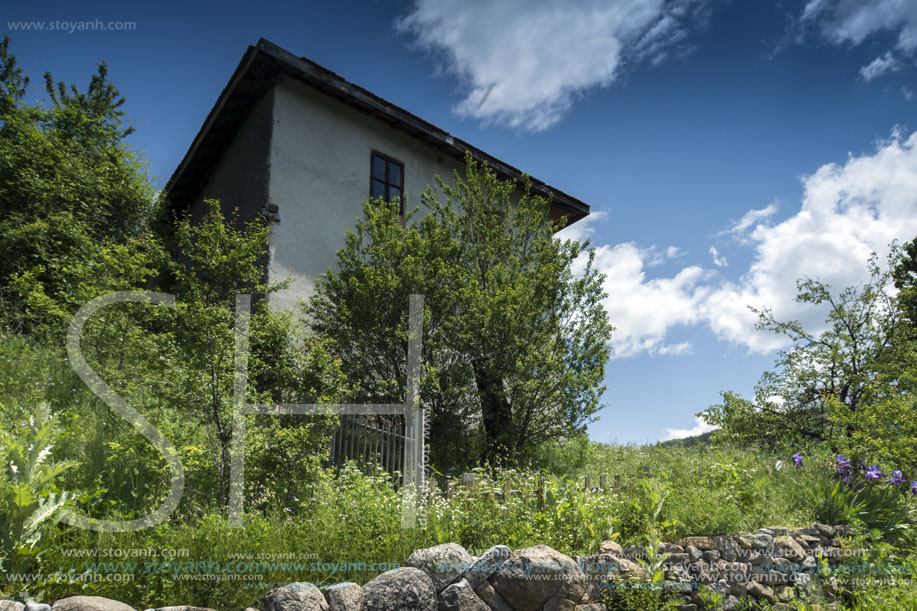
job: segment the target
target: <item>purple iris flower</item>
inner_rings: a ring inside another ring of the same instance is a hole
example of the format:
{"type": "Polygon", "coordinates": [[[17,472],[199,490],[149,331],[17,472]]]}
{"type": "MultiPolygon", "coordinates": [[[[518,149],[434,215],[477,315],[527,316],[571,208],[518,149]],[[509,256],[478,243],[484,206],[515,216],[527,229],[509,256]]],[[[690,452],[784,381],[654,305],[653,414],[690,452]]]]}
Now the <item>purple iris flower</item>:
{"type": "Polygon", "coordinates": [[[906,479],[903,476],[902,471],[898,470],[893,471],[892,477],[886,482],[895,484],[906,483],[906,479]]]}
{"type": "Polygon", "coordinates": [[[795,453],[792,458],[794,462],[797,467],[801,467],[803,463],[803,461],[802,457],[800,453],[795,453]]]}
{"type": "Polygon", "coordinates": [[[911,495],[913,496],[917,496],[917,481],[913,481],[912,480],[910,490],[911,488],[911,495]]]}
{"type": "Polygon", "coordinates": [[[882,478],[884,474],[881,472],[878,465],[870,465],[865,473],[865,477],[870,479],[877,480],[882,478]]]}

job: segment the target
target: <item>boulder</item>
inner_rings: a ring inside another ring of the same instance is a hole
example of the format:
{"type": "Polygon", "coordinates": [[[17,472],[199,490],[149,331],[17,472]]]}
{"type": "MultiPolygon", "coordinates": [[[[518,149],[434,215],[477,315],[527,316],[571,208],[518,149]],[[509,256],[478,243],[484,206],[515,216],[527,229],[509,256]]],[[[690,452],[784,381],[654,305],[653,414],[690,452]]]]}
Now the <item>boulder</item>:
{"type": "Polygon", "coordinates": [[[758,582],[750,582],[747,586],[747,590],[748,594],[758,599],[763,599],[773,603],[774,599],[774,592],[770,587],[758,582]]]}
{"type": "Polygon", "coordinates": [[[388,571],[378,576],[363,586],[364,602],[362,611],[433,611],[437,609],[436,593],[431,578],[420,569],[412,567],[405,567],[388,571]]]}
{"type": "Polygon", "coordinates": [[[479,586],[474,589],[475,594],[488,606],[491,611],[514,611],[505,600],[493,587],[489,581],[484,581],[479,586]]]}
{"type": "Polygon", "coordinates": [[[598,551],[599,554],[610,554],[615,556],[624,557],[624,549],[620,544],[612,540],[604,540],[601,544],[598,551]]]}
{"type": "Polygon", "coordinates": [[[716,542],[713,537],[703,537],[687,537],[678,543],[683,547],[693,546],[701,550],[711,550],[717,548],[716,542]]]}
{"type": "Polygon", "coordinates": [[[262,607],[266,611],[329,611],[329,607],[325,597],[316,585],[310,583],[296,582],[268,592],[264,597],[262,607]]]}
{"type": "Polygon", "coordinates": [[[776,547],[783,557],[796,562],[801,562],[805,559],[806,555],[805,551],[793,537],[789,536],[777,536],[774,541],[776,547]]]}
{"type": "Polygon", "coordinates": [[[328,586],[322,587],[320,590],[328,603],[329,607],[329,611],[361,611],[363,607],[363,603],[364,597],[362,588],[358,584],[350,582],[344,582],[328,586]]]}
{"type": "Polygon", "coordinates": [[[132,607],[122,602],[102,597],[77,595],[61,599],[55,602],[51,609],[54,611],[135,611],[132,607]]]}
{"type": "Polygon", "coordinates": [[[416,550],[407,559],[404,565],[420,569],[431,578],[435,592],[440,592],[447,586],[458,579],[473,563],[471,555],[461,546],[455,543],[446,543],[432,547],[416,550]]]}
{"type": "MultiPolygon", "coordinates": [[[[578,566],[571,558],[543,544],[515,551],[510,557],[490,579],[494,588],[516,611],[538,611],[551,599],[557,596],[577,603],[585,593],[585,576],[578,566]]],[[[613,555],[605,557],[614,559],[613,555]]]]}
{"type": "Polygon", "coordinates": [[[716,550],[719,551],[721,557],[728,562],[732,562],[736,561],[739,555],[739,548],[734,539],[729,536],[717,536],[713,538],[716,545],[716,550]]]}
{"type": "Polygon", "coordinates": [[[15,601],[7,600],[0,600],[0,611],[23,611],[25,607],[23,604],[15,601]]]}
{"type": "Polygon", "coordinates": [[[465,570],[460,577],[453,581],[463,579],[467,581],[472,589],[476,588],[485,581],[498,570],[501,565],[511,556],[511,551],[507,546],[499,545],[491,548],[484,552],[484,554],[465,570]]]}
{"type": "Polygon", "coordinates": [[[459,581],[448,586],[440,593],[439,602],[439,611],[490,611],[489,606],[478,596],[465,579],[460,579],[459,581]]]}

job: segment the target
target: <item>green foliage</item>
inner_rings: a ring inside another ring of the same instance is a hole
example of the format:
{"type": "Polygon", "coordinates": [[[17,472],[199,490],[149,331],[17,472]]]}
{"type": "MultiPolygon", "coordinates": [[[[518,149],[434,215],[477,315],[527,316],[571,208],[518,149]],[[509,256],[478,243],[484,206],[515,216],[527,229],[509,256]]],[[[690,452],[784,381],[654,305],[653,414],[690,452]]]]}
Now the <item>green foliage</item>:
{"type": "Polygon", "coordinates": [[[843,447],[852,453],[879,451],[888,456],[912,458],[913,427],[903,413],[912,402],[915,378],[915,345],[891,291],[892,271],[901,259],[900,250],[893,243],[887,269],[882,270],[874,256],[869,263],[871,281],[860,287],[849,287],[835,295],[825,283],[812,279],[798,281],[797,301],[827,308],[826,329],[818,334],[807,331],[798,321],[778,322],[770,310],[759,311],[759,329],[772,331],[785,336],[795,343],[791,348],[780,353],[775,369],[764,374],[755,388],[755,400],[751,401],[729,392],[723,393],[724,402],[698,414],[710,424],[721,427],[713,436],[744,444],[758,443],[778,451],[793,451],[827,441],[836,452],[843,447]]]}
{"type": "Polygon", "coordinates": [[[35,547],[40,541],[45,523],[62,507],[68,502],[70,496],[57,490],[55,480],[71,465],[64,463],[54,463],[49,460],[53,443],[53,422],[46,405],[40,405],[29,419],[28,430],[25,434],[0,433],[0,457],[4,465],[8,465],[8,477],[0,479],[0,569],[5,565],[6,574],[20,575],[36,565],[41,551],[35,547]]]}
{"type": "Polygon", "coordinates": [[[902,246],[902,256],[893,270],[892,275],[895,286],[899,292],[897,298],[899,307],[905,317],[913,326],[917,327],[917,236],[912,241],[902,246]]]}
{"type": "Polygon", "coordinates": [[[28,105],[23,100],[28,82],[9,50],[9,40],[4,38],[0,52],[0,246],[0,299],[6,318],[22,330],[43,329],[59,335],[66,320],[85,301],[104,292],[141,284],[154,274],[157,262],[142,230],[154,204],[154,194],[144,173],[145,168],[123,141],[131,130],[122,125],[124,99],[107,79],[107,68],[103,62],[85,92],[53,81],[49,74],[45,74],[46,90],[51,103],[48,107],[28,105]]]}
{"type": "Polygon", "coordinates": [[[580,433],[598,407],[611,328],[601,302],[604,295],[600,275],[592,267],[593,254],[585,244],[554,239],[548,202],[527,192],[515,201],[516,184],[499,180],[490,169],[467,158],[464,178],[456,173],[453,187],[440,180],[438,190],[428,189],[421,198],[426,214],[419,220],[412,211],[400,218],[397,205],[371,201],[364,206],[364,214],[338,254],[338,271],[330,271],[316,284],[316,293],[307,310],[313,330],[334,340],[348,378],[361,382],[361,399],[384,402],[403,401],[406,372],[406,308],[409,293],[425,295],[423,350],[424,376],[420,391],[422,403],[431,415],[432,462],[442,471],[482,461],[488,463],[517,462],[548,439],[580,433]]]}

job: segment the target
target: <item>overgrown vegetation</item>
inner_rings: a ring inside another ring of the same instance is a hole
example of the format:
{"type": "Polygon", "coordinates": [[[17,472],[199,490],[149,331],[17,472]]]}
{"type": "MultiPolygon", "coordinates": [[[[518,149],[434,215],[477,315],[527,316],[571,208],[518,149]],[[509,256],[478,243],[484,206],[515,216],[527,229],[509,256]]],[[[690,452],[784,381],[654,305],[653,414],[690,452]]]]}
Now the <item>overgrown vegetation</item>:
{"type": "MultiPolygon", "coordinates": [[[[219,608],[247,608],[272,586],[297,581],[366,581],[421,547],[454,540],[477,554],[496,543],[517,548],[542,543],[568,554],[592,554],[604,539],[645,547],[649,572],[661,580],[656,543],[686,536],[747,531],[770,524],[853,523],[868,568],[900,567],[895,584],[840,578],[842,609],[896,609],[914,606],[915,525],[915,375],[914,290],[917,241],[895,251],[886,269],[873,262],[871,283],[836,293],[815,279],[801,282],[799,300],[828,307],[827,331],[814,333],[763,311],[761,325],[796,342],[763,378],[754,402],[728,393],[703,415],[721,428],[708,440],[644,447],[594,444],[582,428],[597,408],[610,324],[600,307],[600,278],[591,268],[573,275],[573,260],[589,255],[587,245],[553,240],[546,201],[526,196],[511,204],[513,188],[471,162],[455,186],[424,194],[425,217],[401,223],[396,207],[372,202],[341,254],[341,272],[327,275],[310,310],[313,328],[267,307],[263,263],[270,226],[261,218],[239,218],[229,203],[207,202],[197,219],[171,213],[154,197],[140,160],[126,146],[120,96],[101,65],[85,93],[47,79],[48,108],[25,104],[27,81],[4,40],[0,47],[0,365],[0,597],[49,599],[71,593],[104,595],[143,608],[182,604],[219,608]],[[235,295],[253,294],[246,402],[262,404],[401,400],[404,390],[405,305],[413,291],[426,294],[422,403],[432,415],[437,482],[475,465],[476,485],[429,499],[415,529],[402,529],[398,476],[350,464],[340,471],[325,466],[331,418],[246,417],[245,529],[231,529],[226,505],[233,425],[235,295]],[[169,493],[171,474],[166,460],[134,427],[87,387],[69,362],[63,339],[73,313],[98,296],[131,289],[175,294],[175,304],[112,303],[88,322],[80,346],[90,368],[175,447],[184,469],[184,488],[179,508],[158,526],[127,532],[95,532],[55,522],[62,512],[127,521],[148,515],[169,493]],[[204,572],[222,579],[193,579],[204,572]]],[[[659,590],[624,589],[609,595],[610,609],[665,608],[659,590]]]]}

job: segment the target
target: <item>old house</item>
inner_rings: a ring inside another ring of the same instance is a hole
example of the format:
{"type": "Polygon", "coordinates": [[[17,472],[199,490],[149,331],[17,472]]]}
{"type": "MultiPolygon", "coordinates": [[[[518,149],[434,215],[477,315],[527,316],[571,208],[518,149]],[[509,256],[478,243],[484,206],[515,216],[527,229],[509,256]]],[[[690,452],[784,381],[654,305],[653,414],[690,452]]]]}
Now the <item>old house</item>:
{"type": "MultiPolygon", "coordinates": [[[[239,208],[243,219],[262,213],[273,220],[267,278],[272,282],[293,277],[291,287],[273,297],[272,305],[288,307],[312,292],[313,278],[335,263],[336,252],[343,244],[345,233],[362,213],[362,205],[371,195],[392,199],[409,192],[418,203],[420,194],[437,174],[449,180],[454,169],[463,169],[466,151],[489,164],[503,178],[521,179],[522,172],[313,62],[295,55],[264,39],[249,47],[165,189],[172,209],[199,211],[204,199],[215,198],[239,208]]],[[[532,188],[537,194],[553,196],[552,216],[574,222],[589,214],[589,205],[534,178],[532,188]]]]}

